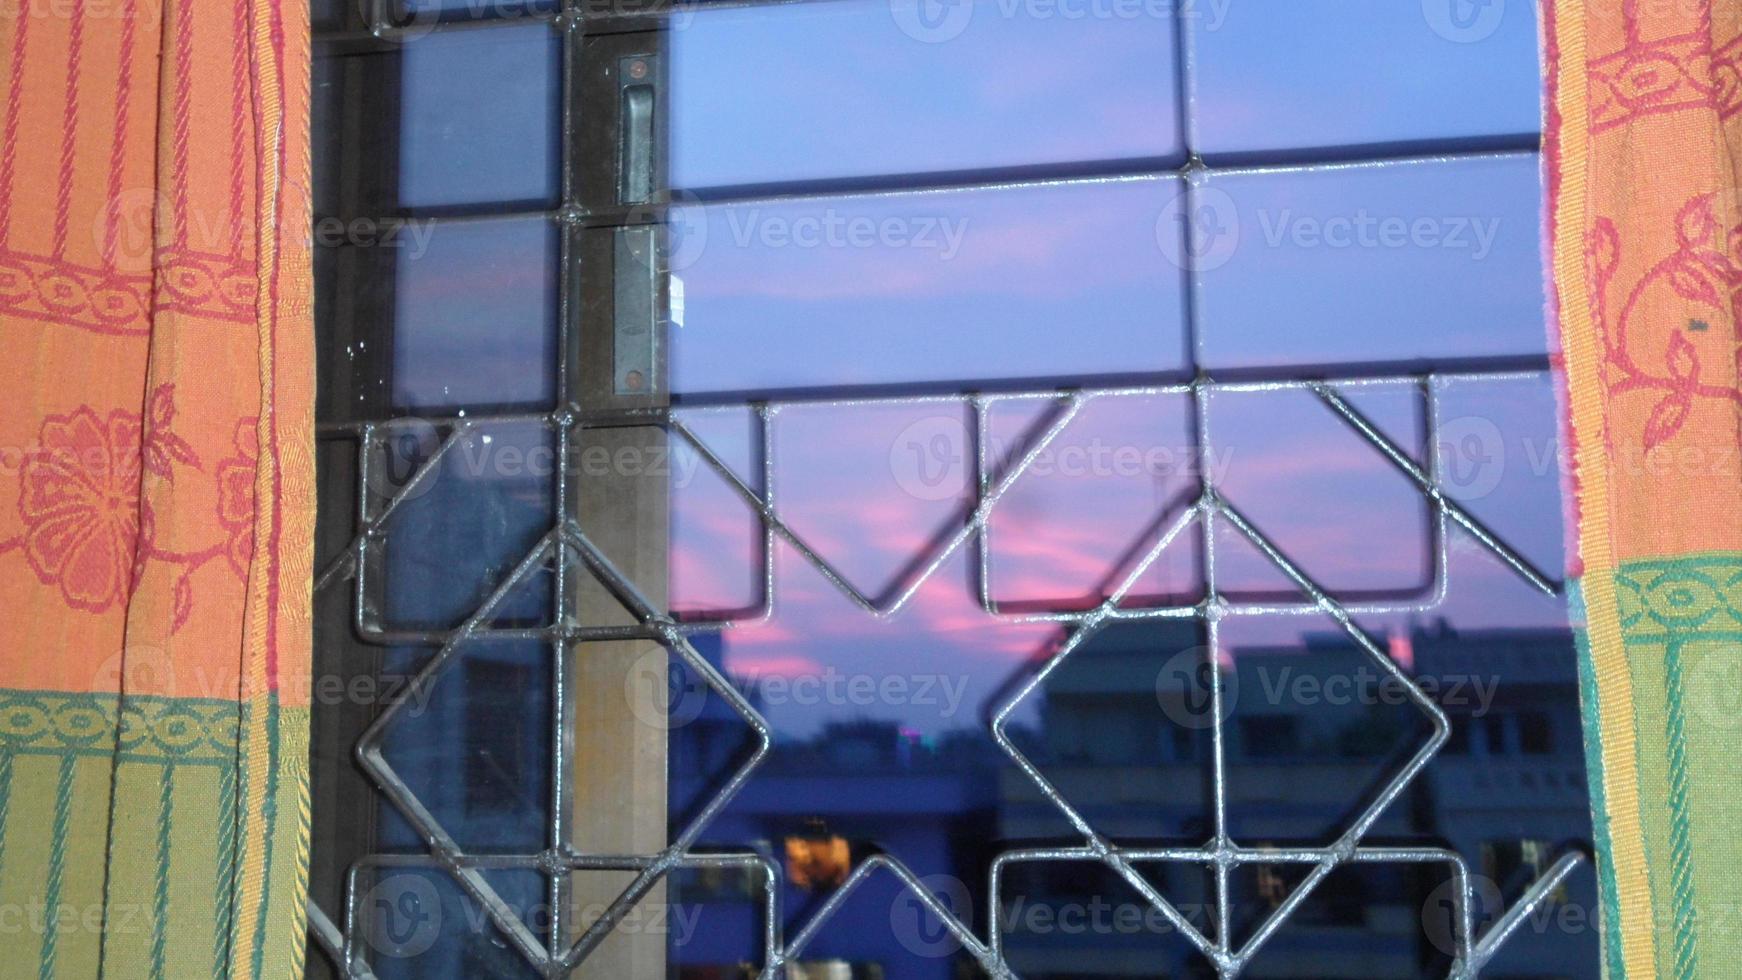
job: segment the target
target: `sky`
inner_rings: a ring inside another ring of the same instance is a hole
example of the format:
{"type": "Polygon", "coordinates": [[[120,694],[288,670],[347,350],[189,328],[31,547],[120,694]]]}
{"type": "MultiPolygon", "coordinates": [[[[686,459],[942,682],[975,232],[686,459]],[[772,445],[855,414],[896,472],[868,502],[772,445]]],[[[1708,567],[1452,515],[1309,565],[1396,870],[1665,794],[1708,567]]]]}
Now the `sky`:
{"type": "MultiPolygon", "coordinates": [[[[671,387],[703,439],[746,476],[760,465],[744,401],[826,389],[1033,387],[1275,372],[1317,376],[1545,359],[1537,156],[1527,148],[1540,119],[1534,19],[1526,4],[1455,8],[1388,0],[1199,1],[1187,6],[1190,97],[1184,99],[1173,5],[1083,0],[983,0],[962,4],[829,0],[769,12],[729,8],[688,13],[670,36],[671,179],[677,189],[670,257],[679,304],[669,336],[671,387]],[[1378,164],[1250,169],[1254,161],[1349,160],[1377,153],[1410,157],[1378,164]],[[996,188],[905,190],[992,176],[1010,179],[996,188]],[[1191,152],[1213,168],[1187,181],[1175,172],[1191,152]],[[1491,147],[1479,158],[1436,159],[1433,149],[1491,147]]],[[[1207,424],[1216,485],[1314,579],[1340,595],[1425,596],[1440,552],[1425,504],[1412,483],[1315,397],[1296,391],[1225,391],[1212,397],[1207,424]]],[[[994,511],[989,560],[995,597],[1010,608],[1080,608],[1103,593],[1195,493],[1193,413],[1181,395],[1135,394],[1092,401],[994,511]]],[[[782,518],[864,592],[889,590],[961,515],[971,471],[962,402],[783,407],[774,424],[775,488],[782,518]]],[[[394,389],[401,408],[429,412],[493,403],[548,407],[553,389],[555,237],[540,218],[448,223],[398,258],[394,389]]],[[[899,709],[896,719],[928,734],[981,723],[980,709],[1058,637],[1053,627],[995,622],[973,599],[970,548],[942,564],[898,617],[873,621],[782,544],[771,619],[728,632],[725,665],[736,674],[795,677],[831,670],[964,677],[973,710],[899,709]]],[[[555,202],[555,45],[537,26],[435,35],[405,47],[400,199],[413,209],[555,202]]],[[[1454,442],[1431,445],[1424,394],[1408,382],[1345,391],[1357,407],[1419,462],[1470,463],[1467,506],[1539,567],[1557,578],[1563,565],[1552,384],[1540,377],[1445,384],[1434,397],[1454,442]]],[[[673,495],[673,603],[696,614],[753,605],[760,593],[758,524],[724,483],[680,453],[673,495]]],[[[1459,627],[1559,625],[1565,614],[1454,529],[1441,614],[1459,627]]],[[[1134,604],[1188,602],[1202,590],[1199,529],[1191,528],[1132,589],[1134,604]]],[[[1272,601],[1290,587],[1260,553],[1223,527],[1213,543],[1222,591],[1272,601]]],[[[1006,452],[1046,417],[1045,400],[995,401],[989,428],[1006,452]]],[[[1325,625],[1296,618],[1241,625],[1252,642],[1284,642],[1325,625]]],[[[776,726],[800,733],[858,710],[787,707],[776,726]]],[[[522,536],[507,530],[491,539],[510,552],[522,536]]],[[[524,479],[500,491],[527,497],[524,479]]]]}

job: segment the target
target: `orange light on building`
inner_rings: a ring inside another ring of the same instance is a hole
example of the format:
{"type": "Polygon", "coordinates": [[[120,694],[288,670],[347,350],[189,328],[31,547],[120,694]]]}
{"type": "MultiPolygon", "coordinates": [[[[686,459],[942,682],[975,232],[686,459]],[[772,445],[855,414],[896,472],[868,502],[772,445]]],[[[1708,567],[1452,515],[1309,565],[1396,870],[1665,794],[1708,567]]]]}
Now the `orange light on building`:
{"type": "Polygon", "coordinates": [[[851,856],[848,842],[840,836],[823,837],[788,837],[785,841],[787,876],[792,884],[804,889],[835,888],[844,883],[851,869],[851,856]]]}
{"type": "Polygon", "coordinates": [[[1388,637],[1388,651],[1391,659],[1406,671],[1413,671],[1415,657],[1412,636],[1407,632],[1399,630],[1393,630],[1388,637]]]}

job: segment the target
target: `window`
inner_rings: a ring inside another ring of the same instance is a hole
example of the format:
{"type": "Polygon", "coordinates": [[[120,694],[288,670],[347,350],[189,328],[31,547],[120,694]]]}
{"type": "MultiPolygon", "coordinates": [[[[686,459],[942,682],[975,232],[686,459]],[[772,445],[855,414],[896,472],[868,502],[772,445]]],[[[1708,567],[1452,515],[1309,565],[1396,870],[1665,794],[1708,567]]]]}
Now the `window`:
{"type": "Polygon", "coordinates": [[[1486,746],[1488,754],[1492,756],[1505,756],[1512,752],[1508,742],[1507,731],[1509,727],[1509,719],[1499,716],[1485,718],[1483,727],[1486,734],[1486,746]]]}
{"type": "MultiPolygon", "coordinates": [[[[1422,909],[1444,907],[1488,924],[1484,841],[1589,836],[1586,802],[1529,772],[1483,791],[1508,711],[1578,697],[1563,595],[1556,436],[1540,255],[1535,22],[1517,10],[1472,42],[1421,5],[1383,1],[1149,5],[1131,15],[1056,16],[1064,5],[872,0],[609,9],[473,8],[455,4],[333,14],[316,60],[321,217],[397,227],[394,246],[348,233],[321,250],[323,537],[319,673],[415,676],[417,697],[323,705],[318,721],[313,938],[339,976],[494,975],[737,977],[788,967],[832,976],[1445,975],[1456,963],[1596,977],[1595,935],[1570,930],[1515,937],[1427,926],[1422,909]]],[[[1501,898],[1529,906],[1556,889],[1591,907],[1590,870],[1546,849],[1501,898]]]]}
{"type": "Polygon", "coordinates": [[[1297,719],[1285,716],[1259,716],[1240,717],[1239,722],[1240,737],[1245,754],[1252,758],[1283,758],[1295,753],[1299,747],[1299,735],[1297,719]]]}
{"type": "Polygon", "coordinates": [[[1547,755],[1554,752],[1554,732],[1548,713],[1539,711],[1527,711],[1519,714],[1518,723],[1521,750],[1528,755],[1547,755]]]}

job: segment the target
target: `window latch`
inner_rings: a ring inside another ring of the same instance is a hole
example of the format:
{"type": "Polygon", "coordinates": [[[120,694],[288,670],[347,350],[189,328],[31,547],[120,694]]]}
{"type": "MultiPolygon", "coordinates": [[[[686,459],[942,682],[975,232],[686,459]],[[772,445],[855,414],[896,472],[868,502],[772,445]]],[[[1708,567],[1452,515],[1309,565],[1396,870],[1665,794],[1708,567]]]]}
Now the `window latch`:
{"type": "Polygon", "coordinates": [[[617,191],[619,203],[641,219],[617,229],[614,243],[613,376],[616,396],[661,396],[663,383],[659,370],[661,336],[664,332],[665,314],[662,208],[642,206],[655,205],[660,165],[657,158],[659,61],[655,54],[631,54],[618,59],[617,87],[620,134],[617,191]]]}

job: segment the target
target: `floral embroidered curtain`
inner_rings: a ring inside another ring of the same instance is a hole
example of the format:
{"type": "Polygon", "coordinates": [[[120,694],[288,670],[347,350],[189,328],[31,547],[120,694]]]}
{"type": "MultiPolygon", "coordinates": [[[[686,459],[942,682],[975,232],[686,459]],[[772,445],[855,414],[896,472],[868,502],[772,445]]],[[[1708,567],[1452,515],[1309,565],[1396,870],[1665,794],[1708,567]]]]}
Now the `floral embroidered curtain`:
{"type": "Polygon", "coordinates": [[[1729,976],[1742,954],[1742,938],[1730,920],[1742,906],[1742,751],[1742,448],[1738,301],[1742,295],[1742,5],[1708,0],[1553,0],[1545,6],[1550,119],[1547,151],[1552,249],[1574,469],[1579,580],[1585,619],[1584,706],[1603,903],[1604,956],[1609,977],[1729,976]]]}
{"type": "Polygon", "coordinates": [[[0,944],[0,976],[300,976],[307,839],[307,686],[313,491],[311,270],[308,252],[308,11],[299,1],[5,0],[0,9],[0,624],[0,903],[29,917],[0,944]]]}

